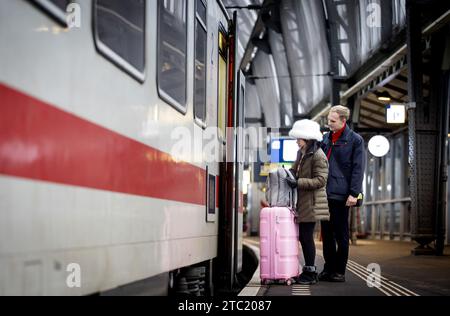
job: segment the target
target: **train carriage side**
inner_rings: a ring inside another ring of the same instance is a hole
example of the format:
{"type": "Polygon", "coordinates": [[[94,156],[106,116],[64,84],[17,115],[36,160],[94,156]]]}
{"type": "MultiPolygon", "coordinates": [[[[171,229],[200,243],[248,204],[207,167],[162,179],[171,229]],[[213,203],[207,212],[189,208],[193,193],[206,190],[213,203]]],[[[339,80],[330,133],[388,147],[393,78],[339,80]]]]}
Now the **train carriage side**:
{"type": "Polygon", "coordinates": [[[228,73],[224,78],[220,55],[220,32],[228,37],[228,19],[219,1],[182,1],[102,0],[77,2],[81,27],[68,28],[64,23],[65,1],[42,0],[38,1],[0,1],[0,36],[7,44],[0,48],[0,294],[79,295],[105,292],[141,280],[149,280],[155,295],[167,293],[170,278],[183,267],[203,263],[209,269],[218,252],[220,189],[225,177],[220,176],[219,161],[207,158],[196,146],[206,139],[213,142],[221,156],[225,150],[223,139],[210,137],[208,127],[227,126],[226,117],[228,94],[228,73]],[[70,283],[75,272],[80,272],[80,282],[70,283]]]}

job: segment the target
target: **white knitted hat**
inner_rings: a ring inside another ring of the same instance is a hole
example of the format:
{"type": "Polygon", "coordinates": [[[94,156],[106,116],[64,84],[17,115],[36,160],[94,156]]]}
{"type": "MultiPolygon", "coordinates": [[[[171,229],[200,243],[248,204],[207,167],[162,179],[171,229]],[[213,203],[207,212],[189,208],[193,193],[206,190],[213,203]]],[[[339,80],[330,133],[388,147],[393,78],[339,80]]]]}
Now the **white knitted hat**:
{"type": "Polygon", "coordinates": [[[316,122],[311,120],[305,119],[303,119],[295,122],[289,134],[290,137],[298,139],[313,140],[321,141],[323,140],[323,136],[320,130],[320,125],[316,122]]]}

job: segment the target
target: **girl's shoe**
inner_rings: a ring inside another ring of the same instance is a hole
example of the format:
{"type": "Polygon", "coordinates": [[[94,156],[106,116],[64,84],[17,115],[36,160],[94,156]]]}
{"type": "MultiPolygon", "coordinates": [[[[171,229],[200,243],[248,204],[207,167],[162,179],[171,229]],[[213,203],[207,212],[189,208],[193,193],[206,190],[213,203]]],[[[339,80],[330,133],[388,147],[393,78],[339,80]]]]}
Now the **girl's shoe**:
{"type": "Polygon", "coordinates": [[[316,272],[311,272],[303,271],[299,277],[295,280],[297,284],[306,285],[311,285],[317,283],[318,279],[317,274],[316,272]]]}

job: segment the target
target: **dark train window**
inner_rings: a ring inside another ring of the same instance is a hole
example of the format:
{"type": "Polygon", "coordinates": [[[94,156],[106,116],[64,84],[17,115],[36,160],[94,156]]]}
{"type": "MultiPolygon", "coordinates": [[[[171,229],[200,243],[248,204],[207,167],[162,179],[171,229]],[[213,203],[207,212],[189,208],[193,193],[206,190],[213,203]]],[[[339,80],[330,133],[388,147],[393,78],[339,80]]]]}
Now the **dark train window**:
{"type": "Polygon", "coordinates": [[[207,172],[207,200],[206,221],[209,222],[214,222],[215,220],[216,208],[216,177],[213,175],[208,173],[208,169],[207,172]]]}
{"type": "Polygon", "coordinates": [[[195,89],[194,100],[194,109],[195,117],[204,122],[206,117],[206,58],[207,40],[206,17],[206,8],[203,0],[197,0],[196,5],[195,37],[195,63],[194,78],[195,76],[194,85],[195,89]]]}
{"type": "Polygon", "coordinates": [[[158,32],[159,36],[158,41],[158,89],[160,97],[176,108],[182,113],[186,113],[186,70],[187,58],[186,54],[187,48],[187,38],[186,23],[187,11],[186,0],[158,0],[158,32]]]}
{"type": "Polygon", "coordinates": [[[94,12],[95,20],[95,28],[96,44],[99,51],[118,66],[140,81],[144,82],[145,58],[145,14],[146,4],[145,0],[96,0],[94,12]]]}
{"type": "Polygon", "coordinates": [[[68,6],[73,0],[31,0],[31,2],[35,3],[51,15],[61,24],[66,27],[67,25],[66,14],[66,10],[68,6]]]}
{"type": "Polygon", "coordinates": [[[215,180],[216,180],[214,175],[209,175],[208,181],[209,186],[208,207],[208,213],[210,214],[214,214],[215,212],[215,207],[216,203],[215,199],[216,195],[215,188],[216,188],[216,184],[215,180]]]}
{"type": "Polygon", "coordinates": [[[204,24],[206,26],[207,11],[206,4],[206,0],[196,0],[196,12],[197,16],[204,24]]]}

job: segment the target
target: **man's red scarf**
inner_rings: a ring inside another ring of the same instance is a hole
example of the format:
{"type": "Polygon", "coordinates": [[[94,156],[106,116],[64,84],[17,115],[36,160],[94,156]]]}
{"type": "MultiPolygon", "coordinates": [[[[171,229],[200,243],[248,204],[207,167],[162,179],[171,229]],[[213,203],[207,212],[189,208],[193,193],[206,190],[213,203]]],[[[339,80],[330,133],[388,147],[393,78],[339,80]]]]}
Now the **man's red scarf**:
{"type": "MultiPolygon", "coordinates": [[[[346,124],[344,124],[344,126],[340,130],[336,132],[332,132],[331,134],[332,140],[332,144],[334,145],[341,136],[343,133],[346,127],[346,124]]],[[[334,146],[330,146],[329,151],[328,149],[327,157],[329,161],[329,159],[331,154],[332,148],[334,146]]]]}

